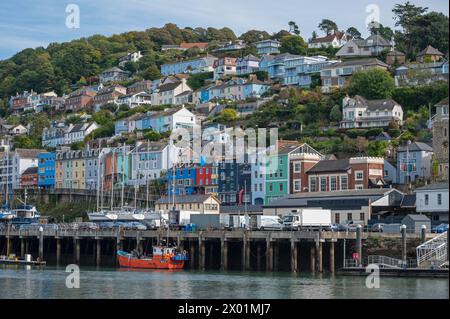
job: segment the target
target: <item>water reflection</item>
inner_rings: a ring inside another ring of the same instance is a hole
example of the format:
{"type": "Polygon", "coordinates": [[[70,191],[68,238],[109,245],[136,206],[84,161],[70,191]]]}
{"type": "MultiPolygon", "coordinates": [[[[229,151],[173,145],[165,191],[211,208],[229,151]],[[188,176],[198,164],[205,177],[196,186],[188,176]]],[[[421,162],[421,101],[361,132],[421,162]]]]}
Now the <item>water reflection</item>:
{"type": "Polygon", "coordinates": [[[397,278],[381,277],[379,289],[368,289],[365,285],[365,277],[338,276],[325,274],[311,274],[271,273],[257,272],[247,273],[230,271],[226,272],[174,270],[107,269],[81,268],[80,289],[68,289],[65,285],[66,275],[65,268],[47,267],[43,269],[33,268],[8,267],[0,269],[0,298],[84,298],[88,299],[101,298],[162,298],[169,299],[214,298],[234,299],[291,298],[299,299],[316,298],[384,298],[388,299],[397,298],[448,298],[448,279],[416,278],[397,278]]]}

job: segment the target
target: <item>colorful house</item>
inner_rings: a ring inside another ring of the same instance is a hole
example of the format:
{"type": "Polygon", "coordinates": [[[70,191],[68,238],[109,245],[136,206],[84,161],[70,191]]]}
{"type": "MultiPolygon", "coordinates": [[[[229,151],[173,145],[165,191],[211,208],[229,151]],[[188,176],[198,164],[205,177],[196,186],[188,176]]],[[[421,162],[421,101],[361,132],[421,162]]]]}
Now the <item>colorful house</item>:
{"type": "Polygon", "coordinates": [[[51,189],[51,190],[55,188],[55,166],[56,154],[53,152],[43,152],[38,155],[38,187],[45,189],[51,189]]]}

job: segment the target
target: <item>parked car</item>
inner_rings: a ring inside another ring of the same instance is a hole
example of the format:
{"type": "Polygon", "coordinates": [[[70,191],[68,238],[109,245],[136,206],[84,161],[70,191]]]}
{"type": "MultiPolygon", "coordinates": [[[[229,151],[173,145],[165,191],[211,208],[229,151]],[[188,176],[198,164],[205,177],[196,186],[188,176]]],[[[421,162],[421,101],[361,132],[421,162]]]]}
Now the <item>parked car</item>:
{"type": "Polygon", "coordinates": [[[348,229],[349,228],[345,225],[339,224],[332,224],[331,227],[331,231],[337,232],[342,231],[347,231],[348,229]]]}
{"type": "Polygon", "coordinates": [[[450,224],[443,223],[439,225],[434,228],[432,228],[432,232],[435,233],[443,233],[447,231],[448,231],[449,225],[450,224]]]}
{"type": "Polygon", "coordinates": [[[78,222],[80,223],[75,223],[74,228],[80,230],[95,230],[99,229],[99,225],[93,222],[78,222]]]}
{"type": "Polygon", "coordinates": [[[102,229],[114,229],[115,227],[115,223],[113,222],[100,222],[102,223],[98,223],[99,228],[102,229]]]}
{"type": "Polygon", "coordinates": [[[376,223],[372,225],[371,231],[374,232],[383,232],[384,224],[385,223],[376,223]]]}

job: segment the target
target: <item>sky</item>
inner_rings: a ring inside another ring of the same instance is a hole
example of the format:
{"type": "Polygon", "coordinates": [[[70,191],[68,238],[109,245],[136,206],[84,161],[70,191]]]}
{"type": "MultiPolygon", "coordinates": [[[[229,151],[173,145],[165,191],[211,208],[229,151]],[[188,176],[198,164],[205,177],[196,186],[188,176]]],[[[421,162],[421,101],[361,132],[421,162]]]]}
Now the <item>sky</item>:
{"type": "MultiPolygon", "coordinates": [[[[265,30],[271,33],[288,28],[287,23],[292,20],[298,24],[303,38],[308,39],[314,30],[320,34],[317,26],[323,18],[328,18],[336,22],[341,30],[353,26],[367,36],[367,18],[379,11],[379,22],[386,26],[394,27],[392,9],[396,3],[404,3],[405,0],[294,0],[130,0],[2,0],[0,4],[0,59],[5,59],[26,48],[42,46],[46,47],[50,42],[62,42],[96,34],[109,35],[136,30],[140,31],[153,27],[160,27],[169,22],[175,23],[180,27],[230,27],[238,35],[252,29],[265,30]],[[71,4],[77,5],[80,13],[79,28],[67,28],[66,20],[70,13],[66,13],[66,7],[71,4]],[[379,9],[373,10],[371,4],[379,9]]],[[[449,14],[449,5],[447,0],[410,0],[411,3],[429,8],[429,10],[449,14]]]]}

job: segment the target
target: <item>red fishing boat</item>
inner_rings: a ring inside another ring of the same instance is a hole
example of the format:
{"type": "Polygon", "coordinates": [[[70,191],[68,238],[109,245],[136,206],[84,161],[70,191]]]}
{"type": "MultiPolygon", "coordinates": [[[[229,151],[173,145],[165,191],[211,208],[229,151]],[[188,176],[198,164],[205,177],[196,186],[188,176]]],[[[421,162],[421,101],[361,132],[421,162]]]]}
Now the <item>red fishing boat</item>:
{"type": "Polygon", "coordinates": [[[117,250],[119,265],[122,267],[144,269],[182,269],[186,260],[188,260],[186,252],[179,253],[176,248],[172,247],[158,246],[154,246],[152,256],[147,256],[141,255],[134,251],[131,254],[121,250],[117,250]]]}

